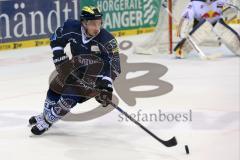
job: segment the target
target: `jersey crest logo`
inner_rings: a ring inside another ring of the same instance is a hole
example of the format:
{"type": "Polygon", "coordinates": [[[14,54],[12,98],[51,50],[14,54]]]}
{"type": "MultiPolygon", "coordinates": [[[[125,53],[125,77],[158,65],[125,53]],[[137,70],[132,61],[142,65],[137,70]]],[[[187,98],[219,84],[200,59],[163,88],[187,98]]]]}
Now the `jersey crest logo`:
{"type": "Polygon", "coordinates": [[[208,13],[203,14],[202,18],[208,19],[209,18],[214,18],[219,16],[221,15],[217,12],[210,10],[212,11],[206,12],[208,13]]]}
{"type": "Polygon", "coordinates": [[[100,52],[100,50],[98,46],[96,45],[92,45],[91,47],[91,51],[94,52],[100,52]]]}

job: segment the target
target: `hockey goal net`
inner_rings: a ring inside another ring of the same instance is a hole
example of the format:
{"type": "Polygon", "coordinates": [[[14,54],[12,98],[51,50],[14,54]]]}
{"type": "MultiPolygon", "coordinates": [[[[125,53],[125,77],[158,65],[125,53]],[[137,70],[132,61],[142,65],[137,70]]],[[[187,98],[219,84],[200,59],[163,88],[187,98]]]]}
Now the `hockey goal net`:
{"type": "MultiPolygon", "coordinates": [[[[177,35],[177,26],[181,18],[182,14],[190,0],[164,0],[160,0],[160,9],[158,21],[155,31],[152,34],[144,43],[140,45],[135,47],[135,51],[134,52],[138,54],[154,54],[165,53],[172,54],[175,46],[180,40],[180,39],[177,35]],[[166,10],[162,5],[162,3],[168,4],[167,5],[168,10],[172,13],[174,19],[168,14],[166,10]]],[[[230,3],[240,8],[240,0],[229,0],[230,3]]],[[[240,12],[238,12],[238,16],[235,20],[236,25],[240,26],[240,12]]],[[[211,45],[211,42],[207,44],[211,45]]],[[[207,41],[210,42],[209,38],[207,41]]]]}

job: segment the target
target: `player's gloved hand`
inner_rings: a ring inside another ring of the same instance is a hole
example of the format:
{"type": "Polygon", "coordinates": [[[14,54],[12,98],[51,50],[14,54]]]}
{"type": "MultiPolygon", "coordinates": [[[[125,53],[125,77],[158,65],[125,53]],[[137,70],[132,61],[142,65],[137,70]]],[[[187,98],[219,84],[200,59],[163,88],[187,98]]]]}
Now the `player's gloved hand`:
{"type": "Polygon", "coordinates": [[[69,61],[69,57],[65,54],[60,54],[62,55],[58,55],[53,57],[53,61],[57,70],[58,70],[62,63],[63,64],[65,62],[69,61]]]}
{"type": "Polygon", "coordinates": [[[96,101],[97,101],[102,104],[103,107],[105,107],[109,105],[109,103],[112,99],[112,91],[113,93],[112,83],[111,81],[104,79],[100,79],[102,80],[98,80],[96,83],[96,87],[95,88],[100,90],[100,94],[95,97],[96,101]]]}

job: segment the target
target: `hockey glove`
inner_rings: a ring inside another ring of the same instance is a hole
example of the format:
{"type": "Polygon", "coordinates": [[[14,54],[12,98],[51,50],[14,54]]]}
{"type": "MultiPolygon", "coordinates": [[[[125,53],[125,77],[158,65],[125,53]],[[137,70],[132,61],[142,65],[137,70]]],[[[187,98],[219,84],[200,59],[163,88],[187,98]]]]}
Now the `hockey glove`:
{"type": "Polygon", "coordinates": [[[97,102],[101,103],[103,107],[105,107],[109,105],[109,103],[112,99],[112,94],[113,90],[112,86],[112,82],[109,82],[111,81],[104,79],[100,79],[102,80],[98,80],[96,83],[96,87],[95,88],[100,90],[99,96],[98,94],[95,98],[97,102]]]}
{"type": "Polygon", "coordinates": [[[53,61],[57,70],[58,70],[62,63],[63,64],[65,62],[69,61],[69,57],[65,54],[61,54],[53,57],[53,61]]]}

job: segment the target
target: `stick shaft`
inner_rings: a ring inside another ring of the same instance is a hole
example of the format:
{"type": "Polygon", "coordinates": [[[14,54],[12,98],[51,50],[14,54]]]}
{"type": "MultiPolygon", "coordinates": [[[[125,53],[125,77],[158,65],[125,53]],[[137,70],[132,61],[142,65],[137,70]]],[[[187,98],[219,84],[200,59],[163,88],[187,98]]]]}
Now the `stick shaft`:
{"type": "MultiPolygon", "coordinates": [[[[173,143],[172,145],[172,142],[170,142],[171,144],[168,144],[168,141],[165,141],[156,136],[155,134],[150,131],[144,126],[133,118],[128,113],[124,111],[119,107],[117,105],[112,102],[109,103],[116,109],[117,109],[120,113],[124,114],[130,120],[141,128],[158,141],[164,145],[168,147],[174,146],[177,145],[177,142],[175,142],[176,144],[173,143]]],[[[176,141],[175,137],[171,139],[170,141],[174,141],[175,140],[176,141]],[[174,139],[174,140],[171,140],[174,139]]]]}

